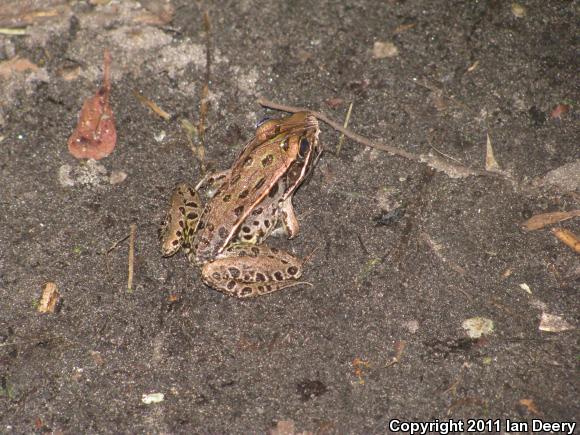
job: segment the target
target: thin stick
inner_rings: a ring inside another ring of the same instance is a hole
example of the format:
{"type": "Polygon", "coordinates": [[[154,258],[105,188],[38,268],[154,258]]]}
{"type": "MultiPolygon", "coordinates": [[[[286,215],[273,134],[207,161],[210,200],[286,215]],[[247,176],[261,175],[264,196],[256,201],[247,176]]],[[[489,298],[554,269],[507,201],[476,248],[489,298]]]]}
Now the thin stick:
{"type": "Polygon", "coordinates": [[[113,250],[120,244],[130,237],[130,233],[129,235],[127,235],[117,241],[105,252],[103,253],[107,254],[111,252],[113,250]]]}
{"type": "Polygon", "coordinates": [[[127,291],[132,292],[133,285],[134,269],[134,254],[135,248],[134,250],[136,232],[137,226],[136,224],[131,224],[130,227],[129,248],[128,269],[128,278],[127,291]]]}
{"type": "MultiPolygon", "coordinates": [[[[338,123],[327,116],[323,113],[310,110],[306,108],[279,104],[268,100],[264,98],[258,98],[257,103],[263,106],[282,111],[293,113],[304,111],[311,112],[316,118],[332,127],[334,129],[342,133],[347,137],[363,145],[384,151],[392,155],[402,157],[409,160],[420,163],[426,163],[436,167],[440,167],[439,159],[433,156],[423,155],[419,155],[379,142],[372,141],[343,127],[338,123]]],[[[446,167],[455,171],[463,176],[485,176],[497,178],[506,178],[503,174],[488,172],[470,168],[460,165],[445,162],[446,167]]]]}
{"type": "MultiPolygon", "coordinates": [[[[343,126],[345,129],[346,127],[347,129],[350,118],[352,110],[353,104],[351,101],[343,126]]],[[[336,150],[336,155],[338,156],[341,150],[343,142],[344,142],[344,133],[342,133],[339,139],[336,150]]]]}

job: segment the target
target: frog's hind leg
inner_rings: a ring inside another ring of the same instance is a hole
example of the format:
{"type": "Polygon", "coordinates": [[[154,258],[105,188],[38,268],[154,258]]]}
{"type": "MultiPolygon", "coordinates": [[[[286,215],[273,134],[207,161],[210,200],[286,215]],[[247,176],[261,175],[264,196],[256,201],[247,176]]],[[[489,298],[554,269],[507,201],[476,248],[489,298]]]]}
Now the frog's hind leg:
{"type": "Polygon", "coordinates": [[[175,254],[182,246],[186,252],[189,251],[190,236],[195,230],[201,214],[202,208],[199,196],[196,190],[187,183],[181,183],[176,186],[171,197],[170,206],[160,230],[159,235],[161,242],[161,247],[162,255],[167,257],[175,254]]]}
{"type": "Polygon", "coordinates": [[[209,286],[229,295],[241,298],[250,298],[305,283],[298,280],[302,273],[302,260],[286,252],[263,245],[258,246],[249,244],[235,244],[226,249],[216,260],[205,264],[202,268],[202,279],[209,286]]]}

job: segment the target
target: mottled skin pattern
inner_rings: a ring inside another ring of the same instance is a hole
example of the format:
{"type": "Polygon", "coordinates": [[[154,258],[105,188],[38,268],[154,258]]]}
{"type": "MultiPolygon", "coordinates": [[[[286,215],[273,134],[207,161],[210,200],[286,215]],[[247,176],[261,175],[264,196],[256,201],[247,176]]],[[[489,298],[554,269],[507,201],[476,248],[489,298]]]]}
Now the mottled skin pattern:
{"type": "Polygon", "coordinates": [[[184,183],[177,186],[171,198],[171,205],[161,230],[163,256],[171,256],[183,247],[192,263],[200,267],[203,281],[209,286],[230,295],[242,298],[257,296],[299,284],[298,279],[302,273],[302,260],[286,252],[271,248],[262,243],[276,228],[281,228],[290,239],[296,236],[299,228],[291,201],[295,190],[310,173],[322,151],[318,139],[319,130],[317,120],[309,112],[301,112],[286,118],[267,121],[258,127],[254,138],[248,142],[230,169],[205,178],[194,188],[184,183]],[[204,207],[201,201],[198,190],[208,186],[217,191],[204,207]]]}

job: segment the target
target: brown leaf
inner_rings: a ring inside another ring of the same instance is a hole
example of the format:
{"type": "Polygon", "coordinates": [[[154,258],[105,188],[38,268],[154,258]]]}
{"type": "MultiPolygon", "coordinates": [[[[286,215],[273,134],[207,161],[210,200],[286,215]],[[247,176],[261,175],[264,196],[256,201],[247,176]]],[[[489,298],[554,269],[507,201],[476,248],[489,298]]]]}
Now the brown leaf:
{"type": "Polygon", "coordinates": [[[524,229],[529,231],[533,230],[537,230],[556,223],[580,216],[580,210],[574,210],[567,212],[556,212],[546,213],[535,215],[530,218],[521,224],[524,229]]]}
{"type": "Polygon", "coordinates": [[[495,158],[491,141],[489,134],[487,134],[486,148],[485,169],[488,171],[496,171],[500,168],[495,158]]]}
{"type": "Polygon", "coordinates": [[[394,43],[390,42],[376,41],[373,46],[372,53],[373,58],[378,59],[389,58],[398,56],[398,49],[394,43]]]}
{"type": "Polygon", "coordinates": [[[539,416],[542,416],[543,414],[541,411],[540,412],[532,399],[520,399],[519,404],[525,406],[528,411],[531,415],[532,414],[539,416]]]}
{"type": "Polygon", "coordinates": [[[0,77],[4,79],[8,79],[12,74],[16,74],[28,71],[36,71],[40,68],[26,58],[21,58],[16,56],[11,59],[1,62],[0,63],[0,77]]]}
{"type": "Polygon", "coordinates": [[[570,231],[566,229],[560,228],[553,228],[552,232],[561,242],[565,244],[574,251],[580,255],[580,238],[570,231]]]}
{"type": "Polygon", "coordinates": [[[562,332],[575,329],[575,327],[566,321],[563,317],[553,314],[542,312],[540,321],[539,330],[547,332],[562,332]]]}
{"type": "Polygon", "coordinates": [[[109,51],[105,49],[104,56],[104,63],[103,84],[92,98],[85,100],[79,116],[79,120],[76,128],[68,140],[68,148],[70,153],[77,159],[92,159],[99,160],[111,154],[115,147],[116,143],[116,130],[114,116],[109,103],[109,97],[111,88],[110,77],[110,72],[111,56],[109,51]]]}
{"type": "Polygon", "coordinates": [[[54,282],[47,282],[43,287],[41,297],[38,304],[37,311],[41,313],[54,313],[58,302],[60,298],[60,294],[56,285],[54,282]]]}
{"type": "Polygon", "coordinates": [[[551,112],[550,117],[553,119],[561,119],[562,115],[564,115],[569,112],[570,108],[570,106],[566,104],[559,104],[555,106],[551,112]]]}

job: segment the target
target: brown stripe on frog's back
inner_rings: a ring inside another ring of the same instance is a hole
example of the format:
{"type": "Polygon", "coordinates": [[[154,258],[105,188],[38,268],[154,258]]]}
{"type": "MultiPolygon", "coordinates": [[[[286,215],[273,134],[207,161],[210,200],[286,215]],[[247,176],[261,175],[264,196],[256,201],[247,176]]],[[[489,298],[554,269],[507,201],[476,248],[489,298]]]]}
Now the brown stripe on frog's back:
{"type": "Polygon", "coordinates": [[[204,217],[204,222],[220,222],[211,229],[207,225],[196,234],[197,240],[209,239],[209,244],[200,243],[198,247],[197,259],[201,262],[214,258],[236,235],[240,226],[257,206],[261,203],[273,186],[278,183],[279,178],[284,174],[292,160],[288,153],[275,145],[267,155],[261,158],[253,158],[252,163],[245,167],[226,185],[212,198],[211,203],[212,207],[204,217]],[[271,155],[271,161],[265,171],[262,165],[262,159],[271,155]]]}

